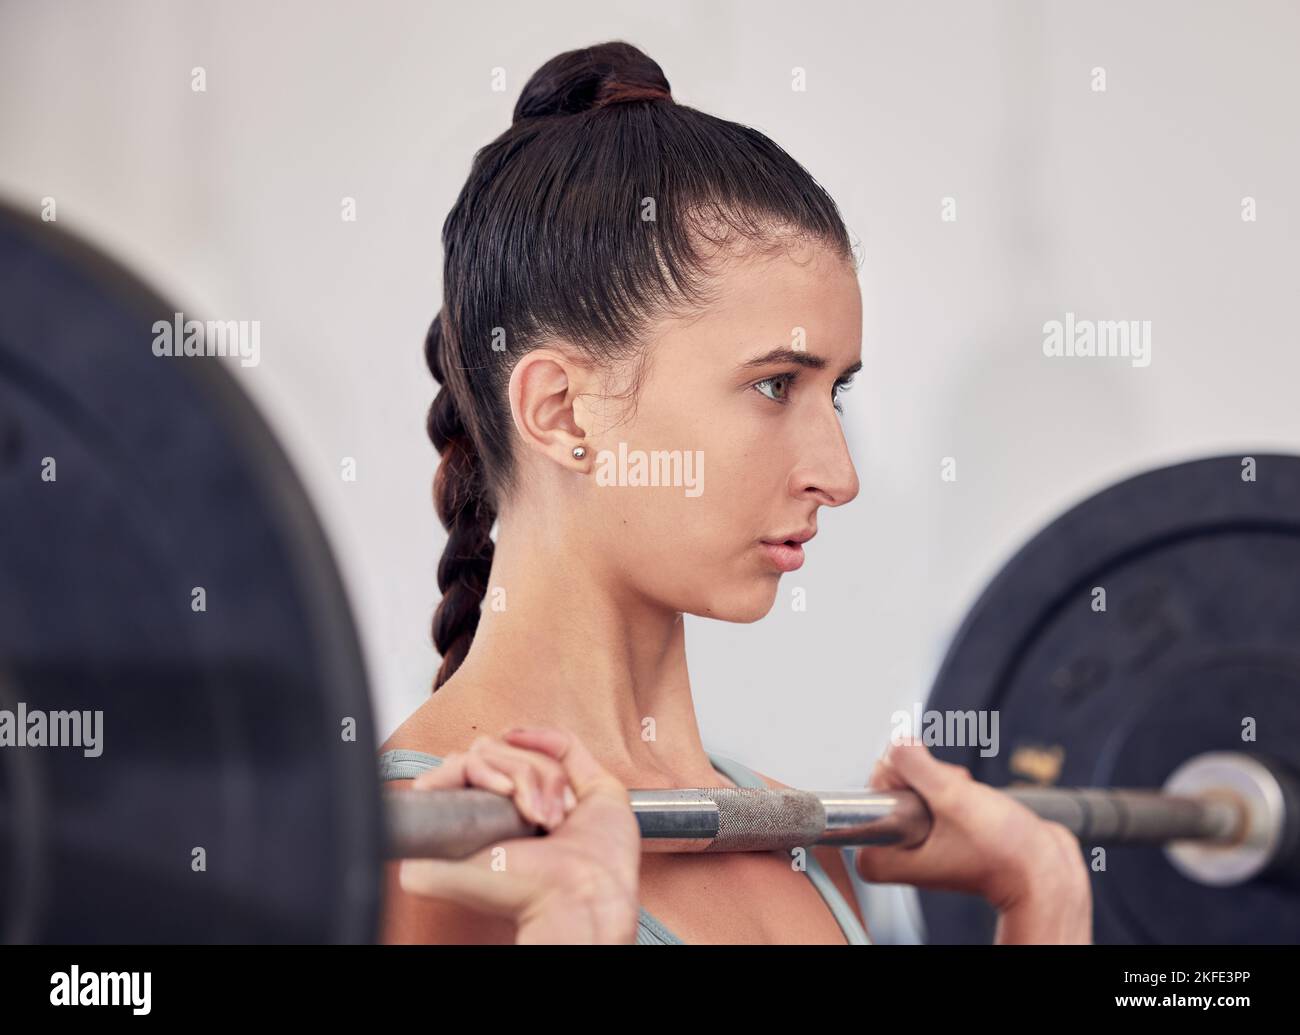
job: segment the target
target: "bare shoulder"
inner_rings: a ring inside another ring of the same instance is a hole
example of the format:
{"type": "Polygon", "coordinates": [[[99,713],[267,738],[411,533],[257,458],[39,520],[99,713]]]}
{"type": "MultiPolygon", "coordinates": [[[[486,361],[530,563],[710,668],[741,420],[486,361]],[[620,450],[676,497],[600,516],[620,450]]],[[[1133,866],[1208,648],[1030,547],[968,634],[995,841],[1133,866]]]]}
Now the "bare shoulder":
{"type": "Polygon", "coordinates": [[[390,735],[379,748],[380,753],[396,749],[408,749],[441,756],[454,752],[466,750],[476,737],[486,732],[500,733],[488,716],[466,709],[454,696],[435,693],[414,710],[390,735]]]}
{"type": "MultiPolygon", "coordinates": [[[[379,940],[382,944],[514,944],[515,926],[511,920],[489,916],[451,901],[407,892],[400,884],[400,860],[389,860],[384,863],[383,899],[379,940]]],[[[465,750],[487,727],[482,717],[467,715],[448,698],[440,699],[435,693],[401,723],[379,748],[379,753],[397,749],[408,749],[444,757],[452,752],[465,750]]],[[[411,786],[410,778],[386,781],[385,786],[403,788],[411,786]]]]}
{"type": "MultiPolygon", "coordinates": [[[[813,854],[843,897],[851,907],[870,938],[870,933],[860,907],[853,883],[845,864],[841,850],[833,846],[817,846],[812,849],[813,854]]],[[[751,770],[771,789],[789,789],[788,785],[755,770],[751,770]]]]}

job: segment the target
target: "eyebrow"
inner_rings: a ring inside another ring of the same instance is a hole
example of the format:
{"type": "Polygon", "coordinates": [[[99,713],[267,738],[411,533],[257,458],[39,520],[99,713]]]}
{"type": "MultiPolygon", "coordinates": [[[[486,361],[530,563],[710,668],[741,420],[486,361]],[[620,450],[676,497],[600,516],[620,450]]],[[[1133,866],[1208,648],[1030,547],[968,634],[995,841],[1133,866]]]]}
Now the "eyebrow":
{"type": "MultiPolygon", "coordinates": [[[[827,363],[827,359],[804,351],[783,347],[772,350],[761,356],[742,363],[739,369],[748,369],[783,363],[790,363],[816,370],[824,369],[827,363]]],[[[841,371],[839,379],[849,377],[862,369],[863,361],[859,360],[841,371]]]]}

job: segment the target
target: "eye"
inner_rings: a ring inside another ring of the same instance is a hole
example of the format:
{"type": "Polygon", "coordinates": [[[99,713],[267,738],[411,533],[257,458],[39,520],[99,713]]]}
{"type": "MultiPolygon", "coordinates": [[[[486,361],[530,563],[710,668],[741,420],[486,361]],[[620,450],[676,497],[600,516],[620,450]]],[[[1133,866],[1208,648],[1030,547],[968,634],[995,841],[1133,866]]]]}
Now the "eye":
{"type": "Polygon", "coordinates": [[[840,394],[848,389],[853,384],[853,377],[851,376],[843,380],[836,382],[833,389],[833,406],[841,415],[844,411],[839,399],[840,394]]]}
{"type": "Polygon", "coordinates": [[[768,398],[780,403],[788,402],[789,388],[796,378],[796,373],[785,373],[756,382],[752,387],[768,398]],[[770,394],[765,390],[764,386],[778,386],[780,390],[776,395],[770,394]]]}
{"type": "MultiPolygon", "coordinates": [[[[756,382],[752,387],[768,398],[779,403],[788,403],[790,387],[796,382],[798,375],[794,372],[788,372],[756,382]]],[[[853,375],[834,383],[832,394],[833,406],[840,414],[844,412],[838,396],[853,384],[853,375]]]]}

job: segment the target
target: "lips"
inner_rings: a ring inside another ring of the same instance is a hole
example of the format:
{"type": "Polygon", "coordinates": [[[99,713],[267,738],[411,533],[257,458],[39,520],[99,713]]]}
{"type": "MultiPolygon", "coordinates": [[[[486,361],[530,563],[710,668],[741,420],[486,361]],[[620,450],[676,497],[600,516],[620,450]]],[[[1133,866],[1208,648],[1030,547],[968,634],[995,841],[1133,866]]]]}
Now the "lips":
{"type": "Polygon", "coordinates": [[[775,543],[763,541],[760,545],[774,565],[782,572],[790,572],[796,570],[804,564],[804,551],[802,545],[796,542],[775,543]]]}
{"type": "Polygon", "coordinates": [[[803,565],[804,559],[803,543],[814,537],[817,531],[816,526],[810,526],[760,541],[761,547],[773,564],[782,572],[794,571],[803,565]]]}
{"type": "Polygon", "coordinates": [[[800,544],[809,540],[816,535],[817,530],[814,526],[792,531],[786,534],[776,535],[761,541],[765,543],[779,544],[783,543],[800,544]]]}

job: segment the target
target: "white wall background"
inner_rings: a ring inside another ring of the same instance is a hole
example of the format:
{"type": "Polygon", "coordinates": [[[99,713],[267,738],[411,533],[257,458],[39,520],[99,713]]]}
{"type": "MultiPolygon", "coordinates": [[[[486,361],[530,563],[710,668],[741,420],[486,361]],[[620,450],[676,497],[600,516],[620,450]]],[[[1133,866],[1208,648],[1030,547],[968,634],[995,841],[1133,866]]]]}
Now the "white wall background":
{"type": "Polygon", "coordinates": [[[422,335],[440,303],[440,225],[465,178],[473,151],[503,130],[526,77],[554,53],[618,37],[638,45],[663,66],[678,101],[762,129],[806,165],[839,202],[864,251],[864,371],[846,398],[846,423],[863,488],[854,506],[829,512],[798,581],[809,593],[804,614],[779,605],[763,622],[741,627],[690,619],[689,657],[705,743],[793,785],[860,785],[886,741],[890,712],[923,696],[948,638],[989,575],[1034,530],[1079,498],[1142,468],[1218,452],[1300,449],[1297,336],[1300,5],[1283,2],[727,2],[426,3],[10,1],[0,4],[0,195],[36,213],[44,196],[56,198],[60,223],[106,246],[196,317],[262,321],[262,365],[235,371],[286,444],[337,548],[367,649],[381,737],[423,700],[437,664],[428,636],[443,538],[429,499],[436,457],[422,430],[434,386],[422,363],[422,335]],[[1071,310],[1081,319],[1152,320],[1152,365],[1140,370],[1123,360],[1046,360],[1041,325],[1071,310]],[[957,457],[958,483],[939,480],[941,457],[957,457]],[[358,481],[341,481],[341,457],[357,458],[358,481]],[[342,197],[357,199],[357,222],[340,220],[342,197]],[[190,90],[192,67],[206,68],[207,92],[190,90]],[[940,220],[942,197],[956,198],[957,222],[940,220]],[[1242,222],[1242,197],[1257,199],[1258,221],[1242,222]],[[491,69],[507,69],[507,92],[491,91],[491,69]],[[793,67],[806,68],[807,92],[791,91],[793,67]],[[1092,91],[1095,66],[1106,68],[1107,91],[1092,91]]]}

